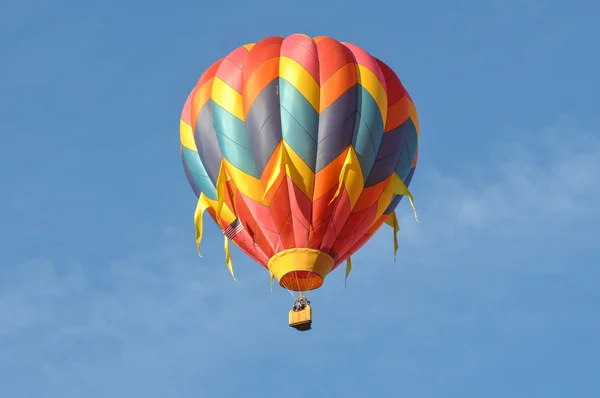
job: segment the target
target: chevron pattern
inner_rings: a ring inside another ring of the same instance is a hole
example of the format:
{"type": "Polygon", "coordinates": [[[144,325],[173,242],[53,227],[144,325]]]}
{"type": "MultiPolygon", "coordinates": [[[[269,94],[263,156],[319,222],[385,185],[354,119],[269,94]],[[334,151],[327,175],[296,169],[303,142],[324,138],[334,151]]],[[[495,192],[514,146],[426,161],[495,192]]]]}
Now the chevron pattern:
{"type": "Polygon", "coordinates": [[[244,252],[265,267],[272,256],[283,250],[297,247],[321,250],[333,257],[337,266],[362,247],[395,209],[402,197],[385,189],[393,178],[399,178],[408,186],[413,176],[418,158],[419,122],[413,101],[394,72],[384,63],[357,46],[322,36],[312,38],[298,33],[285,38],[272,37],[237,48],[226,57],[217,61],[204,72],[186,100],[180,120],[181,155],[186,176],[196,195],[204,194],[208,201],[208,211],[224,231],[234,222],[241,222],[244,228],[232,239],[244,252]],[[222,192],[218,193],[220,172],[224,182],[222,192]],[[219,196],[223,204],[221,215],[217,217],[219,196]]]}

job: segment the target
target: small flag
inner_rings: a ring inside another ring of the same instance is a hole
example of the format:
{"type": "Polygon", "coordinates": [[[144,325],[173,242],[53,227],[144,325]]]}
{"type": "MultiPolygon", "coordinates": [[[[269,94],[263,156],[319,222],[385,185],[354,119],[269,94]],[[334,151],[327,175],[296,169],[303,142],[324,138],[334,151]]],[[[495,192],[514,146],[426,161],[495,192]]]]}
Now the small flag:
{"type": "Polygon", "coordinates": [[[234,237],[244,229],[243,225],[238,217],[223,231],[223,233],[229,240],[233,240],[234,237]]]}

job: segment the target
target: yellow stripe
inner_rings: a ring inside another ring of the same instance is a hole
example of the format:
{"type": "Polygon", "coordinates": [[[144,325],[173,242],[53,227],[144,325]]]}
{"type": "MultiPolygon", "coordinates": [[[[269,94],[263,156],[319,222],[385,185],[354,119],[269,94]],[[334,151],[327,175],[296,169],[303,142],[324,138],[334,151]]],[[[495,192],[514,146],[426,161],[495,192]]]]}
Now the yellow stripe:
{"type": "Polygon", "coordinates": [[[399,230],[399,227],[396,215],[396,211],[392,212],[391,217],[387,217],[392,219],[392,224],[394,236],[394,263],[396,260],[396,255],[399,245],[398,246],[398,241],[397,234],[399,230]]]}
{"type": "MultiPolygon", "coordinates": [[[[229,208],[227,204],[224,203],[221,212],[221,219],[227,223],[230,223],[234,221],[236,217],[235,213],[229,208]]],[[[212,200],[208,198],[206,198],[211,208],[216,212],[217,212],[218,206],[218,201],[216,200],[212,200]]]]}
{"type": "Polygon", "coordinates": [[[391,180],[386,189],[397,195],[407,196],[409,200],[411,206],[413,210],[416,221],[419,222],[418,218],[414,204],[414,200],[413,196],[408,188],[405,184],[403,180],[395,173],[394,173],[391,180]]]}
{"type": "Polygon", "coordinates": [[[318,113],[319,110],[319,86],[315,80],[305,68],[296,61],[288,57],[280,57],[279,73],[281,78],[285,79],[289,83],[295,87],[307,100],[318,113]]]}
{"type": "Polygon", "coordinates": [[[192,121],[196,119],[200,111],[205,104],[210,98],[214,78],[211,78],[204,83],[201,87],[196,90],[194,97],[193,96],[191,107],[193,117],[192,121]]]}
{"type": "Polygon", "coordinates": [[[196,146],[192,129],[190,125],[183,121],[183,119],[180,119],[180,141],[183,146],[197,153],[197,148],[196,146]]]}
{"type": "Polygon", "coordinates": [[[255,46],[255,43],[251,43],[243,45],[243,47],[249,51],[255,46]]]}
{"type": "Polygon", "coordinates": [[[264,189],[260,180],[240,170],[225,159],[224,160],[230,175],[236,186],[239,191],[249,198],[257,202],[257,203],[266,204],[263,200],[264,189]]]}
{"type": "Polygon", "coordinates": [[[307,165],[285,141],[283,141],[288,155],[289,164],[287,164],[286,173],[299,189],[312,201],[313,199],[315,175],[308,165],[307,165]]]}
{"type": "Polygon", "coordinates": [[[350,162],[347,169],[347,174],[344,183],[349,197],[350,203],[350,208],[353,209],[359,199],[364,187],[363,175],[359,160],[353,147],[350,147],[348,154],[350,162]]]}
{"type": "Polygon", "coordinates": [[[235,282],[236,281],[237,283],[237,279],[235,277],[232,264],[230,253],[229,245],[229,241],[228,237],[224,235],[224,246],[225,258],[227,266],[235,282]]]}
{"type": "MultiPolygon", "coordinates": [[[[384,223],[391,227],[394,227],[394,221],[392,215],[387,215],[389,216],[385,219],[384,223]]],[[[395,215],[395,212],[394,213],[395,215]]]]}
{"type": "Polygon", "coordinates": [[[348,257],[346,261],[346,265],[345,280],[345,285],[346,287],[347,278],[349,275],[352,269],[352,262],[351,257],[348,257]]]}
{"type": "Polygon", "coordinates": [[[219,78],[215,76],[212,88],[211,98],[214,102],[239,119],[245,122],[244,118],[241,94],[234,89],[219,78]]]}
{"type": "Polygon", "coordinates": [[[377,220],[382,216],[384,212],[390,204],[393,196],[392,192],[384,191],[378,200],[377,205],[377,209],[375,217],[375,220],[377,220]]]}
{"type": "Polygon", "coordinates": [[[328,204],[330,204],[336,199],[341,191],[342,185],[346,187],[350,203],[350,208],[353,209],[357,202],[361,194],[364,187],[362,170],[354,148],[350,146],[340,172],[338,187],[333,197],[328,204]]]}
{"type": "Polygon", "coordinates": [[[210,206],[204,193],[201,193],[199,198],[194,216],[194,220],[196,228],[196,241],[198,254],[201,258],[200,246],[203,235],[203,215],[206,209],[210,206]]]}
{"type": "Polygon", "coordinates": [[[413,209],[414,215],[418,223],[418,219],[414,205],[412,195],[406,186],[403,181],[396,172],[394,172],[385,189],[378,201],[377,210],[375,220],[379,219],[383,213],[387,208],[390,205],[393,195],[400,195],[407,196],[413,209]]]}
{"type": "MultiPolygon", "coordinates": [[[[266,169],[265,171],[269,171],[270,175],[265,188],[262,200],[264,200],[268,192],[270,192],[275,182],[279,177],[282,172],[284,172],[286,154],[285,147],[282,147],[281,141],[277,148],[279,149],[278,154],[276,160],[274,164],[270,169],[271,170],[266,169]]],[[[263,176],[265,175],[263,171],[263,176]]]]}
{"type": "Polygon", "coordinates": [[[394,186],[394,179],[401,178],[394,172],[389,180],[387,185],[377,202],[377,208],[375,218],[376,221],[382,216],[384,212],[390,204],[392,200],[394,194],[392,189],[390,188],[394,186]]]}
{"type": "Polygon", "coordinates": [[[384,127],[387,119],[388,104],[387,95],[384,88],[376,75],[369,69],[362,65],[357,64],[357,80],[372,96],[375,99],[381,114],[384,127]]]}
{"type": "MultiPolygon", "coordinates": [[[[314,188],[315,175],[309,167],[284,140],[285,150],[287,153],[286,159],[284,160],[286,168],[286,174],[307,197],[312,201],[314,188]]],[[[228,171],[238,190],[249,198],[264,205],[269,204],[264,197],[267,188],[263,186],[261,180],[254,177],[240,170],[226,160],[225,160],[228,171]]]]}
{"type": "Polygon", "coordinates": [[[409,116],[412,120],[416,128],[417,135],[419,138],[420,134],[420,129],[418,117],[415,105],[412,101],[408,100],[407,102],[408,110],[408,114],[409,116]]]}

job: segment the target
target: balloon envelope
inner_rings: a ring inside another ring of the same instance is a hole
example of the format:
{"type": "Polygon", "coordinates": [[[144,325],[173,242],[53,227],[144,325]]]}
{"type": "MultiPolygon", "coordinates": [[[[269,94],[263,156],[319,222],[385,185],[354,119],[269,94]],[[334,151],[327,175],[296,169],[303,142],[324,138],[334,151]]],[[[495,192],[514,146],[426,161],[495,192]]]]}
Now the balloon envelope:
{"type": "Polygon", "coordinates": [[[249,256],[271,272],[283,287],[293,290],[311,290],[321,286],[326,275],[362,247],[394,211],[411,180],[417,163],[419,130],[417,114],[411,98],[394,72],[384,63],[357,46],[323,36],[312,38],[298,33],[285,38],[271,37],[239,47],[210,66],[202,75],[185,102],[180,121],[181,153],[185,172],[192,188],[199,199],[196,218],[200,238],[202,233],[201,215],[206,209],[223,230],[226,244],[231,239],[249,256]]]}

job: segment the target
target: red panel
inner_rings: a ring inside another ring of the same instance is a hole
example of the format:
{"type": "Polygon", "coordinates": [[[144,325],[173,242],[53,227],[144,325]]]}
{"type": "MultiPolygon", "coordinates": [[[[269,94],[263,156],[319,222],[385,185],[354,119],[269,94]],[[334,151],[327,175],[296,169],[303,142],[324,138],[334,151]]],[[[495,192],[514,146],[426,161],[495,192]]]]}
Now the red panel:
{"type": "Polygon", "coordinates": [[[370,70],[377,77],[386,93],[387,91],[386,80],[382,71],[378,63],[370,54],[360,47],[350,43],[345,43],[344,46],[350,50],[355,58],[355,62],[360,65],[370,70]]]}
{"type": "Polygon", "coordinates": [[[209,80],[214,77],[220,65],[223,60],[223,58],[221,58],[210,66],[202,75],[198,81],[196,85],[197,88],[199,88],[205,83],[209,80]]]}
{"type": "MultiPolygon", "coordinates": [[[[363,216],[361,221],[354,225],[354,230],[352,234],[352,239],[345,244],[338,253],[338,258],[335,258],[336,262],[340,260],[344,260],[350,255],[349,251],[353,248],[357,241],[359,241],[367,234],[374,222],[377,210],[377,204],[373,204],[370,208],[360,212],[363,216]]],[[[351,217],[353,216],[359,213],[353,213],[351,217]]],[[[344,227],[346,229],[349,223],[344,227]]],[[[370,237],[373,235],[369,235],[369,239],[370,237]]]]}
{"type": "Polygon", "coordinates": [[[233,51],[223,60],[216,73],[216,77],[221,79],[239,93],[242,94],[243,82],[242,70],[243,62],[247,56],[248,50],[242,46],[233,51]]]}
{"type": "Polygon", "coordinates": [[[376,221],[374,225],[370,227],[368,231],[361,237],[357,239],[348,252],[349,255],[352,255],[360,249],[377,231],[381,227],[388,215],[383,215],[376,221]]]}
{"type": "Polygon", "coordinates": [[[332,246],[329,252],[330,256],[334,258],[334,261],[340,252],[341,253],[344,251],[342,251],[344,247],[345,246],[349,247],[352,243],[352,242],[354,235],[350,235],[343,238],[337,238],[333,245],[332,246]]]}
{"type": "Polygon", "coordinates": [[[328,218],[314,228],[310,230],[309,237],[309,243],[308,247],[314,249],[320,249],[322,243],[328,226],[330,222],[330,218],[328,218]]]}
{"type": "Polygon", "coordinates": [[[321,244],[320,249],[325,252],[328,253],[330,248],[332,247],[335,242],[337,238],[337,232],[336,232],[334,227],[334,223],[330,220],[327,224],[327,226],[325,234],[323,240],[321,244]]]}
{"type": "Polygon", "coordinates": [[[243,230],[235,236],[233,240],[243,252],[263,266],[266,267],[269,260],[259,248],[255,246],[253,241],[247,231],[243,230]]]}
{"type": "Polygon", "coordinates": [[[317,47],[319,58],[320,85],[324,84],[327,80],[344,65],[350,63],[354,63],[354,56],[350,50],[333,38],[327,37],[318,42],[317,47]]]}
{"type": "Polygon", "coordinates": [[[341,191],[335,202],[334,201],[335,206],[332,215],[333,222],[335,226],[335,229],[339,235],[350,215],[351,211],[349,198],[346,190],[344,186],[341,191]]]}
{"type": "Polygon", "coordinates": [[[261,228],[269,230],[276,233],[277,229],[271,213],[270,208],[254,201],[246,196],[240,192],[239,194],[243,199],[250,212],[261,228]]]}
{"type": "Polygon", "coordinates": [[[298,219],[293,212],[291,218],[293,223],[295,246],[299,248],[304,248],[308,247],[309,243],[309,228],[305,227],[303,223],[298,220],[298,219]]]}
{"type": "Polygon", "coordinates": [[[407,94],[406,90],[398,77],[389,66],[377,58],[376,60],[385,78],[386,82],[388,102],[388,106],[390,106],[401,98],[407,94]]]}
{"type": "Polygon", "coordinates": [[[298,187],[294,184],[292,180],[288,177],[287,179],[288,183],[288,187],[290,198],[290,206],[292,212],[300,223],[307,229],[310,227],[310,220],[311,222],[313,204],[298,187]]]}
{"type": "Polygon", "coordinates": [[[255,44],[255,45],[249,52],[244,65],[243,74],[243,79],[246,83],[254,71],[265,61],[271,58],[279,57],[280,53],[281,45],[283,41],[283,37],[270,37],[262,40],[255,44]]]}
{"type": "Polygon", "coordinates": [[[266,242],[268,242],[269,249],[265,248],[265,243],[262,242],[262,240],[256,239],[256,243],[271,257],[275,254],[283,249],[283,245],[280,238],[280,235],[276,232],[266,229],[262,229],[263,236],[265,237],[266,242]]]}
{"type": "Polygon", "coordinates": [[[316,81],[319,85],[319,61],[317,57],[317,47],[313,40],[306,36],[298,34],[293,34],[284,39],[282,43],[280,55],[293,59],[301,65],[302,65],[316,81]]]}
{"type": "Polygon", "coordinates": [[[368,208],[361,211],[351,213],[343,227],[339,233],[337,237],[344,237],[352,234],[356,232],[363,224],[368,224],[367,227],[361,234],[364,234],[368,228],[373,223],[375,214],[374,212],[377,208],[377,203],[368,208]],[[365,218],[369,219],[365,223],[365,218]]]}
{"type": "MultiPolygon", "coordinates": [[[[236,206],[237,214],[245,228],[248,232],[256,244],[269,258],[273,256],[273,247],[277,247],[279,243],[277,240],[272,243],[265,235],[267,229],[260,227],[256,221],[255,216],[250,210],[242,193],[238,193],[236,197],[236,206]]],[[[277,238],[280,235],[274,234],[277,238]]],[[[248,202],[253,202],[249,198],[248,202]]],[[[269,239],[274,236],[269,235],[269,239]]],[[[269,219],[270,217],[270,211],[269,213],[269,219]]]]}
{"type": "Polygon", "coordinates": [[[291,217],[291,213],[288,189],[287,184],[287,180],[283,180],[279,187],[275,191],[274,195],[271,201],[269,208],[277,231],[281,233],[282,228],[285,222],[291,217]]]}
{"type": "Polygon", "coordinates": [[[278,248],[277,252],[287,249],[289,249],[297,247],[295,239],[295,227],[293,221],[293,217],[290,212],[288,217],[285,221],[280,232],[280,239],[282,243],[278,248]]]}

